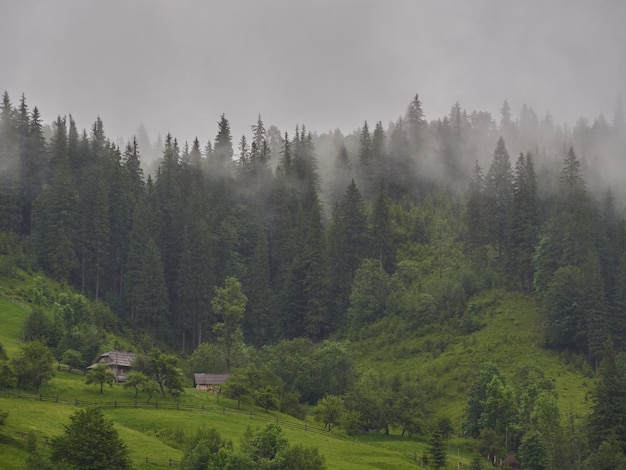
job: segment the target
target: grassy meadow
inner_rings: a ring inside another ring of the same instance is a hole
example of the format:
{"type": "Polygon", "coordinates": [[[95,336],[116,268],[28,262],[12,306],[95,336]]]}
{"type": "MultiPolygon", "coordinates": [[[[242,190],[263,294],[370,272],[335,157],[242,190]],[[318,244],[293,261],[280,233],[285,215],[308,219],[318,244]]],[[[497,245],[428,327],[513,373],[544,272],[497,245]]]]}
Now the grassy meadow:
{"type": "MultiPolygon", "coordinates": [[[[105,387],[101,395],[99,385],[86,385],[82,373],[59,370],[52,381],[40,388],[41,400],[31,394],[29,398],[0,395],[0,409],[10,413],[0,431],[0,452],[3,470],[23,469],[27,456],[25,436],[32,431],[39,439],[39,445],[46,446],[46,440],[62,433],[77,405],[107,402],[102,411],[112,420],[130,450],[136,469],[151,469],[178,464],[184,453],[184,441],[202,427],[215,428],[237,447],[247,427],[258,429],[273,421],[280,423],[290,443],[318,447],[329,469],[411,469],[420,468],[415,458],[423,456],[429,447],[427,437],[400,437],[400,430],[391,428],[391,434],[369,433],[354,437],[347,436],[341,429],[328,436],[310,416],[305,422],[274,412],[266,413],[261,409],[250,406],[239,411],[234,401],[189,388],[178,399],[153,397],[146,408],[146,394],[138,394],[137,408],[120,406],[134,404],[134,391],[117,384],[105,387]],[[165,409],[178,403],[181,409],[165,409]]],[[[553,382],[557,391],[563,421],[571,411],[580,418],[589,412],[588,392],[592,383],[590,370],[580,361],[544,349],[541,320],[536,301],[526,296],[498,291],[487,291],[471,299],[469,307],[479,327],[464,335],[453,325],[400,331],[390,323],[376,324],[377,334],[351,343],[359,369],[371,367],[389,376],[398,374],[406,380],[417,380],[432,399],[431,410],[434,415],[450,417],[455,435],[460,432],[468,390],[483,362],[492,361],[508,379],[524,364],[538,365],[553,382]]],[[[24,322],[29,311],[27,307],[0,297],[0,340],[10,357],[18,350],[24,322]]],[[[448,469],[458,468],[458,462],[469,463],[470,455],[466,440],[454,436],[448,443],[448,469]]]]}
{"type": "Polygon", "coordinates": [[[578,357],[568,357],[543,348],[543,329],[538,305],[533,298],[519,294],[497,291],[486,291],[471,299],[469,308],[475,312],[475,318],[481,325],[480,329],[469,334],[459,334],[458,329],[441,327],[426,330],[417,335],[402,332],[402,338],[398,341],[398,331],[382,332],[378,336],[359,341],[353,345],[357,351],[357,362],[363,367],[370,367],[383,371],[390,376],[396,374],[409,379],[416,379],[435,398],[433,412],[450,418],[457,430],[464,419],[465,400],[470,387],[483,364],[487,362],[494,363],[508,380],[512,379],[518,368],[527,365],[539,367],[554,384],[559,396],[559,406],[564,423],[570,413],[579,418],[589,412],[589,393],[593,380],[591,371],[585,362],[578,357]]]}
{"type": "MultiPolygon", "coordinates": [[[[27,457],[26,436],[30,431],[36,435],[40,446],[45,446],[49,439],[62,433],[77,405],[107,403],[102,412],[113,420],[120,436],[127,444],[136,468],[141,469],[161,468],[180,461],[184,453],[184,439],[203,427],[214,428],[237,446],[248,425],[257,430],[270,422],[279,422],[291,444],[301,444],[318,447],[325,458],[328,468],[355,469],[404,469],[417,468],[413,457],[423,455],[429,444],[400,436],[367,435],[357,439],[348,437],[341,431],[334,431],[332,436],[320,431],[320,425],[309,419],[307,423],[279,413],[267,413],[255,407],[248,407],[239,412],[235,402],[221,397],[218,403],[216,396],[190,388],[177,400],[155,396],[150,401],[150,406],[145,409],[147,396],[141,393],[137,398],[138,408],[115,408],[112,404],[117,401],[119,405],[135,403],[134,390],[125,388],[120,384],[105,387],[101,395],[99,385],[86,385],[82,374],[58,369],[52,381],[42,386],[38,395],[28,391],[21,391],[19,399],[15,390],[6,395],[0,395],[0,410],[8,411],[9,415],[0,431],[0,452],[3,470],[23,469],[27,457]],[[181,408],[193,406],[195,411],[157,408],[157,404],[173,406],[178,402],[181,408]]],[[[0,331],[0,340],[10,356],[17,351],[27,310],[0,297],[0,315],[3,327],[0,331]]]]}

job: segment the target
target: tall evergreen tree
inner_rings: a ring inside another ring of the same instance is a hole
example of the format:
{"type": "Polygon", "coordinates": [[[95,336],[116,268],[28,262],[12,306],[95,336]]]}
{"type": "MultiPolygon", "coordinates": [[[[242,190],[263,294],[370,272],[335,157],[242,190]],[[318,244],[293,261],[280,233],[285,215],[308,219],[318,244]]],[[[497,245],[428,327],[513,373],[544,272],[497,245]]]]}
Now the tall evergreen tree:
{"type": "Polygon", "coordinates": [[[168,316],[168,307],[167,288],[159,249],[152,238],[148,238],[145,242],[145,249],[139,265],[137,284],[134,290],[136,296],[134,307],[134,313],[136,325],[150,334],[162,339],[171,339],[171,332],[168,332],[167,324],[168,316]]]}
{"type": "Polygon", "coordinates": [[[395,269],[395,251],[389,203],[386,186],[383,180],[379,186],[378,196],[374,202],[371,220],[372,248],[372,254],[374,258],[378,260],[382,268],[390,275],[395,269]]]}
{"type": "Polygon", "coordinates": [[[365,203],[353,179],[341,200],[334,209],[329,233],[329,253],[331,280],[331,299],[333,299],[333,309],[336,315],[336,326],[341,326],[344,321],[346,312],[349,305],[349,298],[355,274],[363,259],[367,256],[370,244],[369,237],[367,216],[365,203]]]}
{"type": "Polygon", "coordinates": [[[424,118],[424,114],[422,108],[422,104],[419,97],[417,93],[409,104],[406,111],[404,121],[406,125],[411,154],[416,156],[421,152],[423,145],[427,123],[424,118]]]}
{"type": "Polygon", "coordinates": [[[14,120],[14,110],[7,91],[3,95],[0,107],[0,230],[18,233],[21,225],[20,184],[20,146],[18,130],[19,118],[14,120]]]}
{"type": "Polygon", "coordinates": [[[244,284],[245,294],[249,300],[243,321],[244,336],[247,344],[251,344],[258,347],[271,341],[273,332],[270,327],[270,322],[272,318],[272,311],[276,308],[274,300],[275,295],[271,284],[268,236],[264,220],[255,221],[253,234],[254,240],[254,247],[247,272],[248,278],[244,284]]]}
{"type": "Polygon", "coordinates": [[[371,181],[372,185],[370,189],[371,193],[371,199],[373,199],[376,195],[377,190],[381,182],[388,180],[388,161],[386,135],[381,122],[379,121],[376,125],[372,137],[371,163],[370,168],[372,175],[371,181]]]}
{"type": "Polygon", "coordinates": [[[414,158],[415,157],[411,152],[411,145],[405,128],[405,124],[403,120],[399,120],[392,129],[389,140],[388,178],[387,183],[391,200],[398,201],[407,196],[414,196],[419,194],[417,171],[414,158]]]}
{"type": "Polygon", "coordinates": [[[372,138],[367,121],[365,121],[360,133],[359,138],[358,165],[358,170],[357,174],[359,178],[359,186],[363,189],[363,193],[366,198],[369,194],[369,190],[372,186],[375,176],[373,173],[373,157],[372,138]]]}
{"type": "Polygon", "coordinates": [[[210,233],[203,219],[190,222],[186,229],[178,279],[177,289],[179,296],[178,308],[180,320],[180,325],[182,340],[182,350],[194,349],[203,342],[203,327],[207,325],[210,314],[210,303],[215,284],[213,250],[210,233]],[[188,345],[187,337],[191,340],[188,345]]]}
{"type": "Polygon", "coordinates": [[[479,261],[484,260],[483,246],[487,239],[486,234],[487,230],[485,192],[485,180],[482,169],[477,160],[474,167],[467,194],[467,206],[466,210],[467,226],[467,247],[473,259],[479,261]]]}
{"type": "Polygon", "coordinates": [[[623,361],[616,354],[612,341],[607,341],[603,349],[599,380],[593,393],[593,402],[589,425],[589,435],[592,445],[597,449],[603,441],[615,438],[621,447],[622,452],[626,452],[626,367],[623,361]]]}
{"type": "Polygon", "coordinates": [[[36,232],[35,236],[40,258],[44,266],[58,280],[67,282],[78,265],[75,247],[76,233],[77,196],[73,185],[67,150],[67,136],[65,119],[58,117],[55,124],[55,130],[51,145],[52,160],[55,165],[54,179],[49,187],[38,198],[34,228],[36,232]]]}
{"type": "Polygon", "coordinates": [[[521,153],[516,163],[512,194],[509,237],[508,246],[508,271],[522,291],[532,293],[534,273],[532,260],[538,240],[539,226],[539,202],[537,192],[537,182],[531,155],[527,152],[526,157],[521,153]]]}
{"type": "Polygon", "coordinates": [[[216,136],[213,149],[215,158],[216,161],[228,167],[232,161],[234,153],[233,150],[232,138],[230,128],[230,123],[223,113],[218,124],[218,133],[216,136]]]}
{"type": "Polygon", "coordinates": [[[183,233],[181,229],[184,225],[181,219],[184,212],[184,205],[182,201],[181,191],[185,188],[180,179],[181,175],[180,154],[177,142],[169,133],[166,139],[163,160],[156,177],[155,192],[158,204],[159,232],[155,240],[160,248],[160,255],[168,291],[167,296],[170,302],[168,310],[172,316],[171,321],[173,326],[178,323],[176,307],[178,299],[177,294],[177,282],[180,265],[180,257],[183,245],[183,233]]]}
{"type": "Polygon", "coordinates": [[[297,253],[292,266],[284,309],[283,323],[286,337],[307,336],[318,341],[330,332],[330,321],[327,308],[328,303],[326,250],[323,230],[322,215],[315,184],[310,180],[299,208],[297,219],[298,229],[298,237],[302,242],[301,248],[297,253]]]}
{"type": "Polygon", "coordinates": [[[352,178],[352,166],[346,145],[342,144],[338,150],[334,165],[334,171],[330,187],[327,191],[329,199],[332,205],[339,201],[349,183],[352,178]]]}
{"type": "Polygon", "coordinates": [[[512,194],[512,175],[511,166],[508,153],[503,139],[499,138],[497,144],[493,159],[486,177],[485,186],[485,196],[488,233],[490,242],[497,248],[498,254],[498,260],[501,264],[506,242],[512,194]]]}

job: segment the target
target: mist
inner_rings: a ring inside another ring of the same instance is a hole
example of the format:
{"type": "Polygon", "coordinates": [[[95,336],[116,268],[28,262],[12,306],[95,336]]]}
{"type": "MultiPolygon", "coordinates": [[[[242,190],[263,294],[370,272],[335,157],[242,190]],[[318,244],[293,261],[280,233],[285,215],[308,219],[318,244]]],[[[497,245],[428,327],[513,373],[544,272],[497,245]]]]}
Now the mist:
{"type": "Polygon", "coordinates": [[[53,121],[57,115],[72,113],[78,123],[91,123],[100,115],[112,140],[129,139],[142,124],[153,140],[170,132],[182,142],[214,137],[217,120],[223,112],[230,119],[234,137],[246,133],[258,114],[282,131],[293,129],[296,123],[305,123],[310,131],[321,133],[338,128],[348,134],[361,127],[364,121],[389,123],[401,115],[408,100],[419,91],[428,121],[444,117],[457,100],[467,110],[484,110],[496,116],[505,98],[517,113],[526,102],[541,116],[550,111],[555,120],[573,126],[580,117],[611,116],[615,100],[626,82],[626,33],[621,23],[626,14],[626,5],[619,1],[584,2],[574,1],[507,3],[490,0],[467,2],[342,1],[289,2],[285,0],[216,2],[122,1],[105,2],[66,0],[49,4],[29,0],[6,3],[2,8],[0,89],[7,90],[15,100],[22,92],[41,109],[45,123],[53,121]]]}

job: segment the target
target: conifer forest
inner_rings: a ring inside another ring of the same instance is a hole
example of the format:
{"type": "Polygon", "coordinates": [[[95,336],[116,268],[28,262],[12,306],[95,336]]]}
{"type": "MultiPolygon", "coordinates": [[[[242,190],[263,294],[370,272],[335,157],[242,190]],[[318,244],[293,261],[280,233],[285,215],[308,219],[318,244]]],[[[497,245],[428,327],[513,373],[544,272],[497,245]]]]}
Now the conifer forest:
{"type": "MultiPolygon", "coordinates": [[[[482,328],[472,312],[481,293],[498,292],[535,302],[541,314],[542,348],[579,362],[598,385],[590,399],[590,412],[575,456],[565,417],[555,411],[556,396],[549,378],[530,368],[509,382],[495,364],[478,364],[466,395],[462,423],[440,422],[432,438],[430,465],[443,469],[447,460],[436,452],[446,435],[457,434],[480,442],[480,454],[516,455],[528,468],[624,468],[626,439],[626,374],[622,355],[626,348],[626,115],[622,99],[616,99],[613,116],[581,119],[572,126],[524,106],[515,114],[505,100],[498,115],[453,104],[446,115],[426,120],[420,95],[410,96],[394,122],[364,122],[356,132],[310,132],[303,122],[281,130],[257,115],[244,135],[233,135],[227,115],[215,116],[215,128],[187,143],[168,133],[161,142],[138,136],[122,142],[109,139],[106,122],[77,123],[70,113],[44,123],[36,103],[4,92],[0,109],[0,248],[3,277],[23,272],[38,276],[42,284],[24,292],[25,301],[46,306],[46,278],[55,281],[67,293],[50,301],[52,316],[29,317],[24,339],[43,339],[58,361],[68,362],[68,350],[81,351],[84,367],[95,360],[104,343],[85,339],[113,333],[140,354],[156,347],[187,362],[195,372],[231,373],[232,380],[251,374],[249,367],[259,359],[280,377],[284,410],[302,415],[299,403],[309,404],[329,432],[334,426],[355,433],[371,430],[427,434],[428,399],[408,386],[403,378],[355,368],[350,348],[381,334],[418,335],[441,328],[467,334],[482,328]],[[362,390],[377,390],[389,400],[377,403],[362,390]],[[330,410],[344,407],[344,419],[335,421],[330,410]],[[297,373],[288,357],[304,364],[297,373]]],[[[271,408],[279,403],[257,395],[256,399],[271,408]]],[[[227,395],[239,399],[234,386],[227,395]]]]}

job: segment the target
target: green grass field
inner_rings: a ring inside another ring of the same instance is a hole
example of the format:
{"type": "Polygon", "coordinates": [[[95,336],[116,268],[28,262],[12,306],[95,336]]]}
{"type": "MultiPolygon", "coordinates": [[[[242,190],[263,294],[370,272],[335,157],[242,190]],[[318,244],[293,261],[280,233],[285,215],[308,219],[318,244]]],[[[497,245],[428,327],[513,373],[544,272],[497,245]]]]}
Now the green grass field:
{"type": "MultiPolygon", "coordinates": [[[[359,439],[350,438],[340,431],[334,432],[332,436],[320,431],[319,424],[311,421],[304,422],[279,413],[267,413],[253,406],[239,412],[234,401],[222,398],[218,401],[214,395],[189,388],[179,399],[153,397],[149,408],[116,408],[110,404],[131,404],[135,402],[133,390],[124,388],[119,384],[104,388],[102,395],[97,385],[85,385],[83,375],[62,370],[57,372],[53,380],[41,387],[38,395],[24,391],[20,392],[21,398],[16,397],[17,391],[11,391],[11,396],[0,396],[0,410],[8,410],[9,416],[0,431],[0,452],[3,470],[23,469],[27,457],[25,436],[33,431],[43,446],[52,437],[61,434],[77,404],[107,403],[103,410],[115,423],[121,438],[127,443],[136,469],[149,469],[168,466],[170,458],[173,465],[180,461],[184,452],[184,438],[191,436],[201,427],[213,427],[237,446],[248,425],[255,430],[276,421],[281,425],[290,443],[318,447],[326,460],[328,468],[353,469],[406,469],[417,468],[413,456],[422,456],[428,445],[420,440],[377,434],[367,435],[359,439]],[[164,406],[174,406],[178,401],[180,408],[193,405],[195,411],[163,409],[164,406]]],[[[16,350],[19,342],[11,335],[21,333],[21,323],[26,315],[9,302],[10,311],[2,310],[2,317],[11,320],[13,334],[4,330],[2,339],[13,346],[8,351],[16,350]]],[[[136,403],[141,407],[146,403],[146,395],[139,395],[136,403]]]]}
{"type": "MultiPolygon", "coordinates": [[[[100,394],[99,385],[85,385],[83,375],[58,370],[54,379],[40,389],[41,396],[47,399],[59,396],[59,402],[0,395],[0,409],[10,412],[5,424],[0,429],[0,452],[3,469],[23,469],[27,457],[25,436],[32,430],[42,442],[62,433],[78,403],[108,403],[102,410],[110,418],[129,447],[136,469],[155,469],[180,461],[184,452],[184,440],[202,427],[213,427],[237,446],[247,427],[260,428],[277,419],[291,443],[318,447],[330,469],[420,469],[414,458],[423,456],[429,446],[428,441],[420,437],[401,437],[398,430],[392,429],[389,436],[379,433],[370,433],[353,438],[339,430],[331,435],[311,430],[320,426],[309,418],[306,422],[278,413],[267,413],[252,406],[239,413],[233,401],[221,398],[219,403],[214,395],[188,388],[178,400],[153,397],[150,408],[116,408],[111,404],[134,404],[134,391],[117,384],[100,394]],[[166,409],[178,402],[181,408],[195,406],[195,411],[166,409]]],[[[446,327],[416,332],[384,333],[353,343],[359,368],[372,367],[389,375],[398,374],[408,380],[417,380],[434,398],[431,411],[436,415],[450,417],[456,432],[460,429],[468,390],[482,364],[487,361],[494,362],[507,377],[511,377],[520,365],[536,364],[554,381],[564,421],[569,410],[582,417],[589,411],[588,392],[593,380],[584,375],[584,367],[565,364],[564,358],[542,347],[542,329],[538,307],[532,298],[493,290],[471,299],[483,328],[470,334],[460,335],[456,329],[446,327]]],[[[10,356],[17,352],[28,309],[0,297],[0,340],[10,356]]],[[[453,438],[448,445],[448,469],[457,468],[459,460],[467,464],[470,459],[465,440],[453,438]]],[[[144,404],[147,396],[139,394],[137,404],[144,404]]]]}
{"type": "Polygon", "coordinates": [[[398,374],[416,379],[431,391],[431,395],[435,397],[434,412],[451,418],[457,429],[464,418],[465,402],[468,390],[482,365],[487,362],[493,362],[507,378],[511,379],[517,369],[525,365],[538,366],[553,382],[558,393],[562,419],[566,421],[569,411],[579,418],[589,412],[588,394],[593,380],[585,376],[590,372],[585,364],[578,363],[578,368],[564,363],[563,357],[542,347],[543,331],[539,309],[535,299],[518,294],[490,291],[481,294],[472,300],[479,312],[478,318],[485,327],[468,335],[463,335],[445,328],[415,336],[407,332],[401,341],[392,341],[384,335],[357,343],[358,361],[362,366],[368,366],[383,371],[388,375],[398,374]]]}
{"type": "Polygon", "coordinates": [[[0,334],[0,341],[9,355],[10,356],[18,350],[19,344],[19,339],[22,335],[24,323],[28,314],[27,310],[3,297],[0,297],[0,317],[1,321],[0,334]]]}

